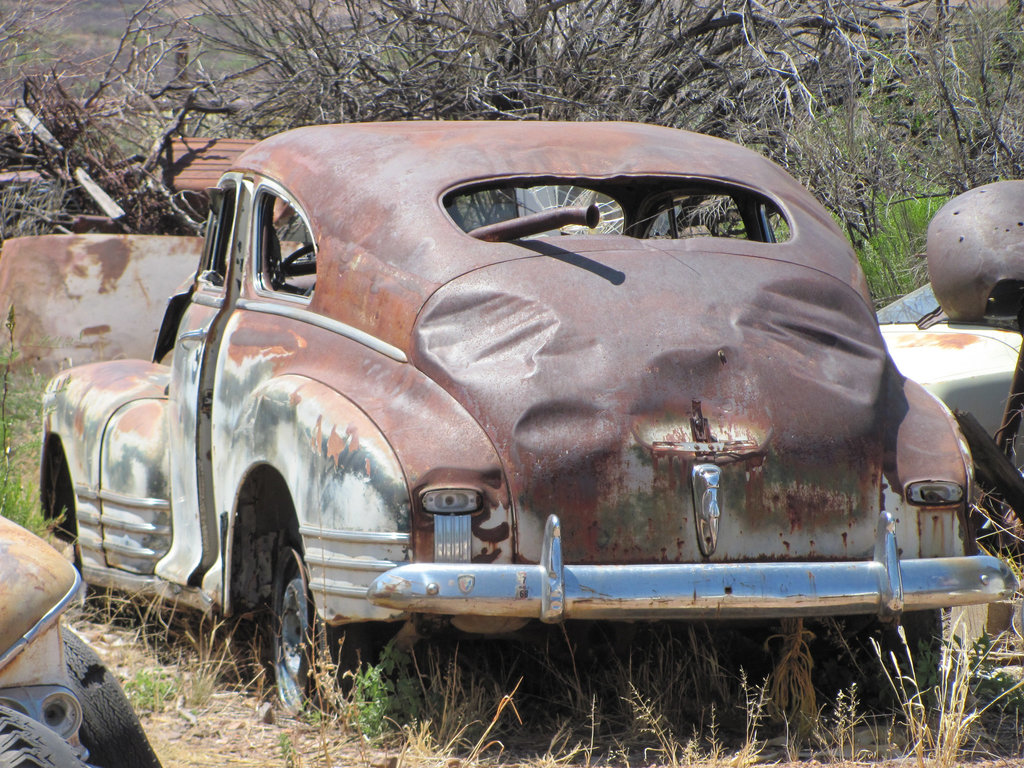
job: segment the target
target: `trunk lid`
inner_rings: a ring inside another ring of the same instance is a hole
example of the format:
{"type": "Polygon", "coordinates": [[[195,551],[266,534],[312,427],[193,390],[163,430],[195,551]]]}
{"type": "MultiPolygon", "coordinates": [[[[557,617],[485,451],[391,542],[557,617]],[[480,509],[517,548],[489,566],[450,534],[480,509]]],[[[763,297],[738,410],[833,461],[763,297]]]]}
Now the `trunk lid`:
{"type": "Polygon", "coordinates": [[[533,562],[539,555],[539,534],[549,513],[561,516],[566,563],[616,563],[863,558],[871,557],[881,496],[885,399],[893,373],[871,309],[851,286],[815,269],[770,259],[722,241],[642,242],[610,237],[568,238],[528,246],[545,254],[479,268],[444,285],[426,303],[417,323],[412,360],[462,402],[487,432],[501,456],[517,511],[519,556],[533,562]],[[698,542],[699,517],[708,518],[707,481],[694,478],[694,467],[718,467],[718,535],[710,552],[698,542]]]}

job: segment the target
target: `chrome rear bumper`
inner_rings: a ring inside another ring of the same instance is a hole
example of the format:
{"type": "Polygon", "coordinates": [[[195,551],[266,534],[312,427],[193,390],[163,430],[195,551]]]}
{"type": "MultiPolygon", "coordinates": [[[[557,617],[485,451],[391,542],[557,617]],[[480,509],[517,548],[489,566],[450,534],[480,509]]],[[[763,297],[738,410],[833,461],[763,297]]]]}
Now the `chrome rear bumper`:
{"type": "Polygon", "coordinates": [[[1011,596],[1018,582],[1004,562],[988,555],[899,560],[892,517],[883,511],[879,521],[874,558],[866,561],[820,562],[714,563],[650,565],[563,565],[560,524],[554,515],[547,520],[541,565],[480,565],[468,563],[425,563],[400,565],[378,576],[368,589],[368,600],[375,605],[416,613],[537,618],[550,623],[571,619],[709,619],[872,614],[895,617],[899,612],[992,602],[1011,596]]]}

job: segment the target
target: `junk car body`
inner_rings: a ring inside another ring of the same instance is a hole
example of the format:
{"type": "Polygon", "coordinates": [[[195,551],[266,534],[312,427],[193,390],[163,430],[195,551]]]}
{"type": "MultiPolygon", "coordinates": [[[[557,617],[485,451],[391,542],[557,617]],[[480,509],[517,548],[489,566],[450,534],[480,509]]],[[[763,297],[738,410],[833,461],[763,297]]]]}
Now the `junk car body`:
{"type": "Polygon", "coordinates": [[[943,313],[931,285],[927,284],[880,310],[878,314],[881,330],[889,352],[901,373],[923,385],[952,409],[973,413],[988,433],[993,436],[1001,424],[1021,342],[1021,334],[1012,328],[1013,318],[995,318],[979,321],[952,320],[943,313]]]}
{"type": "Polygon", "coordinates": [[[108,768],[129,765],[145,768],[159,768],[160,764],[120,687],[90,647],[63,624],[63,615],[79,599],[83,580],[69,560],[43,540],[8,519],[0,517],[0,765],[51,765],[108,768]]]}
{"type": "Polygon", "coordinates": [[[995,436],[1009,417],[1007,405],[1011,390],[1019,391],[1021,386],[1012,386],[1021,347],[1020,312],[1024,281],[1024,181],[1004,181],[978,187],[952,199],[938,211],[929,226],[926,256],[931,282],[879,312],[879,320],[888,349],[901,372],[919,382],[954,409],[972,413],[989,435],[995,436]]]}
{"type": "Polygon", "coordinates": [[[0,595],[0,709],[16,712],[46,727],[77,750],[81,748],[78,731],[82,721],[82,706],[72,689],[72,684],[65,664],[59,617],[73,604],[81,585],[81,578],[72,565],[50,546],[13,522],[0,517],[0,569],[4,586],[0,595]]]}
{"type": "Polygon", "coordinates": [[[87,580],[152,591],[226,613],[276,606],[285,656],[314,613],[329,626],[440,617],[469,632],[501,632],[540,621],[878,615],[994,601],[1017,585],[1001,561],[977,553],[964,511],[972,496],[971,459],[947,409],[895,369],[885,349],[856,257],[823,208],[779,166],[729,142],[671,129],[629,124],[423,123],[310,126],[267,139],[243,154],[219,184],[201,263],[189,292],[171,301],[153,360],[100,363],[67,370],[51,382],[46,396],[42,481],[48,509],[65,509],[87,580]]]}

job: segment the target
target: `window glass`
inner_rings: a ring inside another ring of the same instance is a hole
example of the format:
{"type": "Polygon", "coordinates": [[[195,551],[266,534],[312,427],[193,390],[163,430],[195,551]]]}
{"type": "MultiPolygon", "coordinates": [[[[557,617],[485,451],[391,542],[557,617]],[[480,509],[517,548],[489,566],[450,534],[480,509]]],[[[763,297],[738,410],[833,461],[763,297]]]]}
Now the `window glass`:
{"type": "Polygon", "coordinates": [[[639,238],[681,239],[699,237],[737,238],[769,243],[780,242],[790,239],[789,224],[777,206],[766,197],[750,190],[705,180],[681,181],[677,178],[642,177],[605,180],[542,180],[547,183],[503,181],[493,186],[481,186],[449,194],[443,202],[451,218],[463,231],[485,240],[513,239],[587,234],[624,235],[639,238]],[[524,222],[519,226],[499,227],[496,234],[494,226],[543,212],[554,212],[566,209],[583,209],[596,204],[601,218],[594,228],[577,223],[545,229],[549,222],[566,221],[565,215],[524,222]],[[481,227],[489,227],[487,232],[474,232],[481,227]]]}
{"type": "Polygon", "coordinates": [[[877,316],[879,324],[915,323],[938,310],[939,305],[930,283],[907,294],[888,305],[877,312],[877,316]]]}
{"type": "Polygon", "coordinates": [[[479,227],[559,208],[587,207],[596,203],[602,216],[598,226],[591,229],[583,225],[568,225],[533,235],[533,237],[547,237],[562,234],[623,233],[624,215],[621,205],[609,195],[595,190],[572,184],[553,185],[509,186],[479,190],[453,196],[447,205],[448,214],[464,231],[469,232],[479,227]]]}
{"type": "Polygon", "coordinates": [[[259,264],[259,278],[263,289],[309,298],[313,295],[316,279],[316,250],[312,235],[302,215],[284,198],[268,191],[262,191],[257,201],[259,264]]]}

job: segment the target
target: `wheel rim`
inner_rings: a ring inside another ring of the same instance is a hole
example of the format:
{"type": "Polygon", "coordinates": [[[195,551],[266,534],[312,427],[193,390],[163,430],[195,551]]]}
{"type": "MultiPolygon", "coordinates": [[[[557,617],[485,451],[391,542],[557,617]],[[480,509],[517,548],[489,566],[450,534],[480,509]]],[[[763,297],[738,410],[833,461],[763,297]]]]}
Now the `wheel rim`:
{"type": "Polygon", "coordinates": [[[288,555],[291,562],[282,581],[278,610],[278,628],[275,673],[279,697],[286,708],[293,712],[299,711],[303,705],[308,677],[308,661],[310,629],[309,615],[308,584],[293,552],[288,555]]]}

